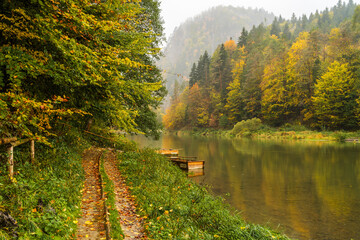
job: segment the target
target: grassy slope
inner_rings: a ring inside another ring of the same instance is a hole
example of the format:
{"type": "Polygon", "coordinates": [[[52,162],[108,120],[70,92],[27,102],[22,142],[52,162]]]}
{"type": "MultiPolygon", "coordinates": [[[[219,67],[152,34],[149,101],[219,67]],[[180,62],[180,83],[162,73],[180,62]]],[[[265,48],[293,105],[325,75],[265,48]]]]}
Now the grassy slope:
{"type": "MultiPolygon", "coordinates": [[[[19,239],[70,239],[75,238],[75,233],[77,224],[76,219],[80,213],[81,193],[83,178],[83,170],[81,164],[81,152],[86,146],[79,136],[67,136],[57,138],[57,142],[53,142],[54,148],[43,146],[36,144],[36,164],[29,163],[30,156],[29,155],[28,146],[23,146],[15,148],[15,183],[11,183],[8,178],[7,171],[7,164],[0,164],[0,211],[7,211],[17,222],[19,228],[13,229],[0,229],[0,239],[11,239],[18,235],[19,239]]],[[[4,154],[1,161],[5,161],[4,154]]]]}

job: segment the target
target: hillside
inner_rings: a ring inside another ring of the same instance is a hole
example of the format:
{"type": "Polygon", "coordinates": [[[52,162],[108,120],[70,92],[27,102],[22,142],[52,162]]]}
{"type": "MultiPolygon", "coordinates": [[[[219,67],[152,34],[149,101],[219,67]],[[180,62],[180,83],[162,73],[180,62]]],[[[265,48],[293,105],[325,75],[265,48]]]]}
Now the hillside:
{"type": "Polygon", "coordinates": [[[359,101],[360,93],[359,85],[360,27],[360,8],[351,0],[347,3],[341,1],[335,6],[309,16],[295,17],[287,21],[281,18],[274,18],[273,23],[266,27],[262,24],[247,31],[242,32],[238,43],[230,39],[219,45],[213,54],[208,54],[204,51],[198,61],[193,64],[189,76],[189,84],[182,93],[174,94],[171,106],[164,117],[164,126],[169,129],[177,129],[197,127],[230,128],[240,121],[252,119],[258,120],[273,127],[278,127],[288,124],[302,125],[313,129],[346,130],[358,130],[360,125],[359,113],[360,109],[359,101]]]}
{"type": "Polygon", "coordinates": [[[167,82],[167,89],[172,96],[175,80],[182,81],[182,78],[174,74],[181,74],[186,78],[189,74],[193,62],[197,61],[200,55],[206,50],[212,55],[218,44],[222,43],[230,38],[237,39],[239,36],[243,27],[249,30],[255,25],[256,26],[263,22],[266,24],[273,22],[274,15],[269,13],[264,10],[227,6],[220,6],[210,9],[195,17],[189,19],[174,30],[173,34],[170,37],[164,52],[164,56],[159,62],[159,66],[166,71],[165,78],[167,82]]]}

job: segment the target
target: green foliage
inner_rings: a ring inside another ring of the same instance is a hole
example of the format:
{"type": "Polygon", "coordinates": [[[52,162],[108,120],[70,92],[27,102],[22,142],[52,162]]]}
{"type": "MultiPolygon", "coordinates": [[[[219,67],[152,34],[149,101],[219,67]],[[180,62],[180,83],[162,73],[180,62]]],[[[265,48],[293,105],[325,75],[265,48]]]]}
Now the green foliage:
{"type": "Polygon", "coordinates": [[[274,239],[286,239],[288,238],[263,227],[247,223],[241,219],[238,213],[232,214],[228,206],[224,203],[224,199],[211,196],[205,188],[195,184],[186,177],[185,173],[158,154],[150,150],[145,150],[140,152],[133,152],[123,153],[119,155],[119,167],[126,176],[132,193],[135,197],[136,201],[139,206],[139,213],[145,221],[145,227],[149,238],[156,239],[274,239]]]}
{"type": "Polygon", "coordinates": [[[147,134],[157,134],[160,126],[153,124],[156,116],[150,112],[160,104],[165,91],[161,84],[160,70],[155,66],[155,60],[159,55],[162,29],[159,17],[159,2],[154,0],[144,1],[105,1],[94,3],[90,1],[70,0],[72,1],[31,1],[26,3],[21,1],[2,2],[0,10],[0,106],[1,121],[6,118],[10,120],[1,126],[3,130],[0,137],[31,137],[46,142],[46,137],[53,134],[57,123],[63,120],[80,122],[83,118],[75,113],[91,115],[99,126],[112,127],[131,132],[143,132],[147,134]]]}
{"type": "Polygon", "coordinates": [[[76,220],[80,213],[81,196],[82,184],[84,175],[81,163],[81,157],[80,153],[84,148],[88,146],[86,142],[82,141],[81,137],[74,132],[72,132],[55,140],[52,144],[56,147],[52,149],[36,143],[36,161],[33,165],[27,161],[30,157],[28,151],[28,146],[20,146],[15,149],[15,182],[11,183],[7,175],[6,164],[0,164],[0,208],[5,208],[16,221],[19,226],[16,230],[20,239],[70,239],[75,238],[76,226],[77,228],[76,220]]]}
{"type": "Polygon", "coordinates": [[[236,136],[244,134],[253,133],[257,131],[262,127],[262,123],[260,119],[256,118],[252,118],[254,119],[242,120],[242,121],[237,123],[229,134],[236,136]]]}
{"type": "Polygon", "coordinates": [[[100,161],[100,172],[103,183],[103,190],[105,193],[105,204],[107,207],[109,211],[110,236],[112,240],[113,239],[116,240],[120,240],[124,239],[124,234],[121,227],[119,219],[119,213],[116,207],[115,202],[114,184],[109,178],[105,170],[104,165],[104,161],[103,156],[105,155],[102,155],[102,157],[100,161]]]}
{"type": "Polygon", "coordinates": [[[346,133],[340,131],[336,131],[334,135],[336,140],[339,142],[345,142],[346,137],[347,137],[346,133]]]}

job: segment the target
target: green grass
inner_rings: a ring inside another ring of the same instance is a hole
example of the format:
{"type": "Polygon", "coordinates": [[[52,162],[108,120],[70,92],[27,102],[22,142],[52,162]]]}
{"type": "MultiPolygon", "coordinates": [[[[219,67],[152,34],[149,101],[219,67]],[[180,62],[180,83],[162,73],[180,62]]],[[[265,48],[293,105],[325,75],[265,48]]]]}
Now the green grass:
{"type": "MultiPolygon", "coordinates": [[[[211,129],[207,129],[205,128],[201,129],[197,128],[192,130],[187,130],[175,132],[178,135],[206,136],[213,136],[225,138],[244,138],[263,139],[286,140],[295,140],[326,141],[330,141],[343,142],[347,139],[360,139],[360,131],[348,132],[350,131],[318,131],[307,129],[306,127],[299,125],[287,125],[282,127],[276,128],[270,127],[266,125],[262,124],[257,131],[245,131],[240,134],[233,134],[233,130],[211,129]]],[[[173,134],[174,132],[170,132],[168,133],[173,134]]]]}
{"type": "MultiPolygon", "coordinates": [[[[29,161],[29,146],[23,145],[15,148],[14,156],[15,162],[15,183],[10,182],[7,172],[7,164],[0,164],[0,210],[9,212],[12,217],[17,221],[18,227],[14,230],[18,235],[20,239],[75,239],[76,228],[77,228],[76,220],[80,213],[82,183],[84,178],[80,154],[86,145],[78,135],[74,134],[57,138],[52,142],[54,149],[36,143],[36,163],[32,164],[29,161]]],[[[0,229],[0,239],[7,235],[13,238],[13,230],[9,229],[0,229]]],[[[0,161],[5,162],[5,154],[0,161]]]]}
{"type": "Polygon", "coordinates": [[[229,206],[225,204],[223,198],[212,196],[205,188],[195,184],[186,177],[185,173],[170,163],[164,157],[157,154],[152,150],[146,150],[139,152],[131,152],[123,153],[118,156],[119,160],[119,168],[122,172],[138,205],[138,211],[145,221],[145,228],[150,239],[288,239],[287,237],[264,227],[245,222],[238,213],[232,213],[229,206]]]}
{"type": "Polygon", "coordinates": [[[106,173],[104,166],[104,152],[103,154],[100,163],[100,172],[103,182],[103,186],[105,194],[105,203],[109,211],[110,234],[111,239],[118,240],[124,239],[124,234],[121,228],[121,226],[119,220],[119,214],[116,208],[115,201],[114,185],[112,181],[111,181],[106,173]]]}

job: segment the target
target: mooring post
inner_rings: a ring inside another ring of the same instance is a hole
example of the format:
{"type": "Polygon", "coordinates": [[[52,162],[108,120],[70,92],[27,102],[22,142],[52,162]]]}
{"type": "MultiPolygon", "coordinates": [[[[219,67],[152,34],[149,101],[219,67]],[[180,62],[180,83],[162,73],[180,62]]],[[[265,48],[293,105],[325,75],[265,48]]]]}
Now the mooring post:
{"type": "Polygon", "coordinates": [[[10,145],[8,149],[8,158],[9,170],[9,174],[11,181],[13,180],[14,172],[14,163],[13,152],[14,146],[12,145],[10,145]]]}
{"type": "Polygon", "coordinates": [[[30,148],[31,154],[31,162],[34,163],[35,161],[35,141],[33,140],[31,140],[31,148],[30,146],[31,150],[30,148]]]}

